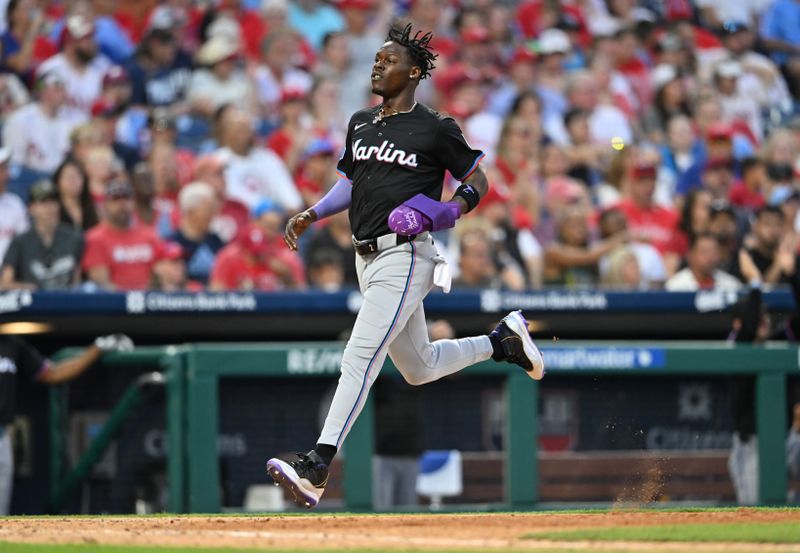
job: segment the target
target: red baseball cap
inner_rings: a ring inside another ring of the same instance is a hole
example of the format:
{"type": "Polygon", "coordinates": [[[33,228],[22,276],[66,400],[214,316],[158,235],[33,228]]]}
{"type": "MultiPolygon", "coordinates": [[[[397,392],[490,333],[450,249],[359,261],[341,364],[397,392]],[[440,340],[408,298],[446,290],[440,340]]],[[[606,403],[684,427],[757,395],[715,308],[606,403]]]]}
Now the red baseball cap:
{"type": "Polygon", "coordinates": [[[245,251],[255,256],[262,256],[268,251],[269,247],[267,236],[261,228],[255,225],[251,225],[247,230],[240,235],[240,242],[245,251]]]}
{"type": "Polygon", "coordinates": [[[491,36],[487,28],[480,26],[474,26],[465,30],[462,36],[462,41],[466,44],[475,44],[489,42],[491,38],[491,36]]]}
{"type": "Polygon", "coordinates": [[[656,165],[650,162],[646,161],[642,161],[634,165],[631,170],[631,176],[634,178],[655,178],[657,174],[657,169],[656,165]]]}
{"type": "Polygon", "coordinates": [[[102,97],[94,101],[91,107],[91,114],[93,118],[102,118],[113,117],[121,114],[123,110],[122,106],[116,104],[102,97]]]}
{"type": "Polygon", "coordinates": [[[163,243],[160,249],[158,257],[162,260],[169,260],[174,261],[184,259],[184,248],[178,243],[173,241],[169,241],[163,243]]]}
{"type": "Polygon", "coordinates": [[[552,177],[547,184],[547,189],[546,193],[549,198],[570,202],[580,198],[583,194],[583,190],[582,185],[572,178],[563,176],[552,177]]]}
{"type": "Polygon", "coordinates": [[[372,10],[375,6],[373,0],[341,0],[337,5],[340,10],[352,9],[359,10],[372,10]]]}
{"type": "Polygon", "coordinates": [[[108,69],[103,78],[102,83],[103,88],[119,84],[127,84],[129,81],[129,76],[126,70],[120,66],[113,66],[108,69]]]}
{"type": "Polygon", "coordinates": [[[536,53],[529,49],[522,46],[518,46],[515,50],[508,64],[527,63],[534,63],[537,61],[537,57],[536,53]]]}
{"type": "Polygon", "coordinates": [[[709,140],[731,140],[733,136],[733,129],[730,124],[723,122],[718,122],[710,125],[707,130],[706,135],[709,140]]]}
{"type": "Polygon", "coordinates": [[[308,96],[308,92],[302,88],[292,87],[284,88],[281,93],[281,102],[284,103],[292,101],[301,101],[306,100],[308,96]]]}

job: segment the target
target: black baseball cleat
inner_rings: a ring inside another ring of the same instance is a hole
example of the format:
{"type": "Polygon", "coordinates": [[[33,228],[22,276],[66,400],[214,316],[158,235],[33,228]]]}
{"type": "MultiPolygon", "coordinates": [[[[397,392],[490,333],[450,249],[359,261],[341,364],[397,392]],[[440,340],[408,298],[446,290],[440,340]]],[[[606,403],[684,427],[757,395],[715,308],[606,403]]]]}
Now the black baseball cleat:
{"type": "Polygon", "coordinates": [[[276,485],[280,486],[292,493],[295,502],[300,506],[310,509],[316,506],[321,498],[328,480],[329,472],[328,467],[313,449],[308,454],[296,453],[296,459],[286,461],[276,458],[269,459],[266,465],[267,472],[273,479],[276,485]]]}
{"type": "Polygon", "coordinates": [[[496,352],[492,357],[497,361],[505,361],[519,365],[535,380],[541,380],[545,372],[544,361],[541,353],[533,341],[528,330],[527,322],[521,312],[520,310],[513,311],[503,318],[491,333],[489,338],[500,345],[500,352],[496,352]]]}

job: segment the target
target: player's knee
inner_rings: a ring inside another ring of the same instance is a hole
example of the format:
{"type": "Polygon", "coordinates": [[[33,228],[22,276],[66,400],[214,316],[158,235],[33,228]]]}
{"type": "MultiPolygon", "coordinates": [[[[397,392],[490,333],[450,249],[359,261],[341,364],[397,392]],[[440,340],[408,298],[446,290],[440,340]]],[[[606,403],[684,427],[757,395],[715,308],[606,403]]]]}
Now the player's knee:
{"type": "Polygon", "coordinates": [[[419,386],[427,383],[428,381],[425,375],[421,373],[411,372],[402,372],[404,378],[409,385],[415,386],[419,386]]]}

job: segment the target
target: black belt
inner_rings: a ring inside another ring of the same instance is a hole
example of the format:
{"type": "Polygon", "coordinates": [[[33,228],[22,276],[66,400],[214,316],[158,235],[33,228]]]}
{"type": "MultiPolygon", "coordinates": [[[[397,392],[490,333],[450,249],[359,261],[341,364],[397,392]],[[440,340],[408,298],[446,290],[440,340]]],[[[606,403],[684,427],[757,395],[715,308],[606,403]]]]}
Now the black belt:
{"type": "Polygon", "coordinates": [[[412,235],[406,236],[395,234],[391,234],[375,238],[362,240],[352,239],[355,251],[362,256],[372,254],[389,247],[406,243],[413,241],[417,235],[412,235]]]}

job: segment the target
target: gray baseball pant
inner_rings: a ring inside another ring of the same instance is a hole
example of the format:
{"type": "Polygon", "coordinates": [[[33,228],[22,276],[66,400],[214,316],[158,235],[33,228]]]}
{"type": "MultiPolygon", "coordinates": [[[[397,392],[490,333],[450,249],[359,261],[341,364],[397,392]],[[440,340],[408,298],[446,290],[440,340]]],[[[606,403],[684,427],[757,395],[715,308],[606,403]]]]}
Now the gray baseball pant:
{"type": "MultiPolygon", "coordinates": [[[[430,343],[422,301],[434,285],[433,278],[436,264],[443,262],[429,234],[424,233],[411,242],[392,246],[366,256],[356,256],[356,267],[363,301],[350,337],[343,354],[340,379],[318,443],[330,445],[340,448],[365,403],[369,390],[382,368],[387,353],[407,382],[415,386],[434,381],[490,357],[492,353],[492,345],[487,335],[430,343]]],[[[379,247],[388,240],[395,240],[394,234],[379,238],[379,247]]]]}

